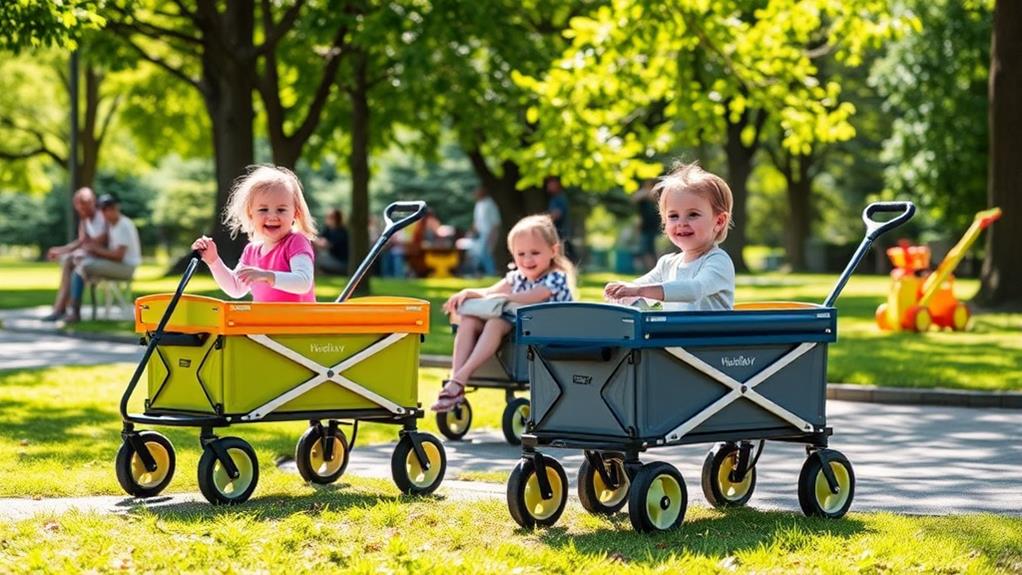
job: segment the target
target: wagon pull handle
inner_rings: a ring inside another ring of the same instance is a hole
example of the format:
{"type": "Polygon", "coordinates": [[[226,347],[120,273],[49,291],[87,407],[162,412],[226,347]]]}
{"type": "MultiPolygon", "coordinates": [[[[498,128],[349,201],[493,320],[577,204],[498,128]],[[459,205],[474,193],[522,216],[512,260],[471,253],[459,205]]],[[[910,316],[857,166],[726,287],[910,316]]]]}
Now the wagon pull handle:
{"type": "Polygon", "coordinates": [[[426,209],[426,202],[422,201],[400,201],[391,203],[387,206],[384,212],[384,217],[387,227],[386,231],[393,233],[420,219],[425,215],[426,209]],[[392,219],[395,214],[401,212],[411,212],[411,214],[395,222],[392,219]]]}
{"type": "Polygon", "coordinates": [[[192,251],[189,257],[189,261],[180,281],[156,329],[150,337],[141,361],[139,362],[121,399],[120,410],[123,419],[126,423],[129,419],[128,412],[128,402],[146,367],[151,356],[163,335],[165,328],[171,317],[187,285],[193,276],[201,258],[201,254],[196,251],[192,251]]]}
{"type": "Polygon", "coordinates": [[[368,253],[351,277],[348,283],[334,302],[341,302],[346,301],[354,291],[370,268],[377,257],[391,237],[400,230],[421,219],[426,213],[427,206],[425,201],[398,201],[390,204],[385,208],[384,213],[385,228],[368,253]],[[396,214],[411,212],[410,214],[396,221],[392,219],[396,214]]]}
{"type": "Polygon", "coordinates": [[[826,307],[832,307],[846,283],[874,241],[882,234],[903,224],[913,217],[916,207],[911,201],[894,201],[892,202],[877,202],[867,205],[862,214],[862,218],[866,226],[866,234],[853,256],[840,276],[832,291],[828,296],[823,304],[826,307]],[[899,214],[887,221],[881,222],[872,219],[873,215],[880,212],[894,212],[899,214]]]}

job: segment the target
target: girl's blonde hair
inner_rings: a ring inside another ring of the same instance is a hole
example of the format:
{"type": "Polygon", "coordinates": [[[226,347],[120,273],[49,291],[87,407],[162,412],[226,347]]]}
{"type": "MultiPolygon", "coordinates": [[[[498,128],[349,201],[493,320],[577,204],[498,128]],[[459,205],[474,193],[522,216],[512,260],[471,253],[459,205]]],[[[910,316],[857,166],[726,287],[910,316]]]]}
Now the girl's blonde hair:
{"type": "Polygon", "coordinates": [[[296,175],[287,168],[270,165],[257,165],[249,167],[248,173],[236,181],[224,211],[224,223],[228,228],[233,239],[241,231],[252,241],[257,235],[252,224],[250,213],[254,198],[257,193],[279,187],[285,189],[292,195],[295,210],[294,221],[291,228],[310,239],[316,238],[316,228],[303,195],[302,187],[296,175]]]}
{"type": "Polygon", "coordinates": [[[536,234],[551,247],[556,247],[551,267],[565,273],[569,289],[574,296],[576,292],[577,271],[572,263],[564,254],[564,249],[551,217],[545,214],[538,214],[525,217],[518,221],[509,232],[507,238],[507,246],[509,251],[513,252],[512,244],[514,239],[522,235],[529,234],[536,234]]]}
{"type": "Polygon", "coordinates": [[[668,192],[685,191],[693,193],[709,200],[715,216],[721,213],[727,214],[727,222],[716,235],[715,242],[720,243],[726,239],[729,229],[733,224],[731,217],[733,206],[733,198],[731,189],[722,178],[703,169],[697,163],[685,164],[680,162],[675,164],[671,171],[660,179],[653,189],[654,196],[657,200],[662,222],[664,221],[666,196],[668,192]]]}

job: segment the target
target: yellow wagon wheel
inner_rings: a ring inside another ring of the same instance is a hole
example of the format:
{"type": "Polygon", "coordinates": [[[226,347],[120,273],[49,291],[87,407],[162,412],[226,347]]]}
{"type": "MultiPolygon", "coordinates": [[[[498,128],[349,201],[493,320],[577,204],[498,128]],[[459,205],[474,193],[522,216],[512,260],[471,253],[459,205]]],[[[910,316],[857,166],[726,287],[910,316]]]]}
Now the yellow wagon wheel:
{"type": "Polygon", "coordinates": [[[144,431],[137,434],[138,440],[142,442],[155,464],[155,468],[147,469],[143,456],[137,452],[132,442],[126,439],[122,444],[116,456],[115,462],[117,479],[124,490],[130,495],[143,498],[157,495],[168,485],[174,474],[176,466],[175,452],[170,440],[158,432],[144,431]]]}
{"type": "Polygon", "coordinates": [[[226,437],[213,440],[206,444],[198,465],[198,480],[200,491],[207,500],[216,505],[223,504],[230,505],[239,504],[249,499],[256,487],[259,475],[258,462],[254,450],[246,441],[236,437],[226,437]],[[233,475],[222,457],[229,458],[236,471],[233,475]]]}
{"type": "Polygon", "coordinates": [[[748,470],[741,481],[733,481],[732,473],[738,466],[739,447],[733,443],[720,443],[709,451],[704,461],[702,469],[701,484],[704,495],[709,503],[713,506],[719,508],[745,505],[751,497],[754,491],[756,483],[756,471],[755,467],[748,470]]]}
{"type": "Polygon", "coordinates": [[[688,503],[687,492],[684,480],[679,471],[672,465],[665,462],[655,462],[643,466],[633,479],[629,495],[629,518],[634,528],[640,532],[667,531],[678,527],[683,522],[688,503]]]}
{"type": "Polygon", "coordinates": [[[602,454],[605,469],[608,475],[612,480],[613,487],[606,482],[595,467],[591,464],[588,458],[583,459],[578,476],[578,496],[583,508],[591,513],[608,515],[617,512],[627,503],[630,483],[624,463],[624,456],[620,453],[607,452],[602,454]]]}
{"type": "Polygon", "coordinates": [[[846,514],[853,500],[855,487],[855,477],[851,464],[845,456],[837,451],[828,449],[815,451],[809,455],[802,467],[798,482],[798,495],[800,506],[805,515],[832,518],[840,518],[846,514]],[[832,491],[823,471],[824,460],[827,461],[837,483],[837,492],[832,491]]]}
{"type": "Polygon", "coordinates": [[[541,489],[536,471],[535,462],[531,458],[523,457],[510,474],[507,486],[507,502],[512,517],[520,526],[530,529],[538,525],[546,527],[554,525],[561,515],[566,505],[568,484],[567,477],[563,468],[556,459],[536,453],[534,457],[542,457],[551,492],[549,498],[545,497],[541,489]]]}
{"type": "Polygon", "coordinates": [[[443,446],[437,438],[430,434],[418,432],[403,433],[392,455],[391,465],[392,477],[399,490],[410,495],[424,495],[429,494],[436,490],[442,482],[446,471],[446,454],[443,446]],[[412,439],[411,433],[415,433],[429,465],[423,465],[415,451],[412,439]]]}
{"type": "Polygon", "coordinates": [[[473,413],[472,408],[468,400],[464,399],[456,407],[449,411],[445,412],[438,412],[436,415],[436,421],[438,429],[445,437],[451,440],[461,440],[469,430],[473,419],[473,413]]]}
{"type": "Polygon", "coordinates": [[[329,484],[338,480],[345,472],[349,459],[349,446],[345,435],[341,429],[335,429],[332,441],[332,449],[329,460],[326,456],[326,446],[325,429],[320,425],[314,425],[309,427],[299,440],[296,446],[295,457],[296,465],[301,476],[310,483],[323,484],[329,484]]]}
{"type": "Polygon", "coordinates": [[[514,399],[506,405],[502,418],[502,428],[503,434],[507,442],[512,445],[520,445],[522,436],[526,430],[530,415],[530,403],[528,398],[521,397],[514,399]]]}

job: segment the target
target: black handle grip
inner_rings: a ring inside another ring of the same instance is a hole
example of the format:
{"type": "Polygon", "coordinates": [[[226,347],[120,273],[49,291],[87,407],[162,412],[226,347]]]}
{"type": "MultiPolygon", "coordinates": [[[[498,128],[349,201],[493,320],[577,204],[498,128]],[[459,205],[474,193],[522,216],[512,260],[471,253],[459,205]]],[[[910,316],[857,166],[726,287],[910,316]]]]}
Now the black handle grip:
{"type": "Polygon", "coordinates": [[[398,201],[390,204],[385,208],[384,217],[388,230],[397,231],[422,218],[426,211],[426,202],[422,201],[398,201]],[[393,217],[396,213],[411,212],[408,216],[393,222],[393,217]]]}
{"type": "Polygon", "coordinates": [[[892,201],[890,202],[875,202],[867,206],[862,213],[862,218],[867,227],[867,235],[871,241],[890,230],[898,227],[912,218],[916,210],[915,206],[912,202],[906,201],[892,201]],[[890,213],[893,212],[901,212],[896,217],[884,222],[879,222],[872,219],[872,216],[877,213],[890,213]]]}

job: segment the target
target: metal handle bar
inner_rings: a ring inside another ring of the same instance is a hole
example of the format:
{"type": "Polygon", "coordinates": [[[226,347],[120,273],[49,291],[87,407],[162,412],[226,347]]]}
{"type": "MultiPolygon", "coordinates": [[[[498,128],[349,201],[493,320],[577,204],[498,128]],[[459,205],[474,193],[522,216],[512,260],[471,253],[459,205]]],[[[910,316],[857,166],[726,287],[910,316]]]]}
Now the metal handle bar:
{"type": "Polygon", "coordinates": [[[425,201],[399,201],[389,204],[384,211],[384,218],[386,227],[368,253],[360,264],[335,302],[342,302],[347,300],[357,287],[389,239],[397,232],[425,216],[427,207],[425,201]],[[406,212],[411,210],[411,214],[395,222],[391,218],[398,212],[406,212]]]}
{"type": "Polygon", "coordinates": [[[200,258],[199,254],[193,250],[190,260],[175,292],[155,331],[151,336],[143,356],[132,376],[131,380],[122,397],[120,408],[122,418],[126,421],[130,420],[127,410],[129,400],[151,356],[164,332],[166,326],[186,286],[194,274],[200,258]]]}
{"type": "Polygon", "coordinates": [[[853,272],[862,259],[874,240],[884,233],[901,225],[913,217],[916,207],[912,202],[904,201],[896,201],[894,202],[876,202],[867,206],[862,213],[862,217],[867,229],[866,234],[853,256],[840,276],[834,288],[823,303],[824,307],[832,307],[853,272]],[[872,219],[872,215],[879,212],[902,212],[887,222],[878,222],[872,219]]]}

